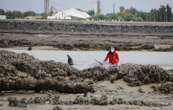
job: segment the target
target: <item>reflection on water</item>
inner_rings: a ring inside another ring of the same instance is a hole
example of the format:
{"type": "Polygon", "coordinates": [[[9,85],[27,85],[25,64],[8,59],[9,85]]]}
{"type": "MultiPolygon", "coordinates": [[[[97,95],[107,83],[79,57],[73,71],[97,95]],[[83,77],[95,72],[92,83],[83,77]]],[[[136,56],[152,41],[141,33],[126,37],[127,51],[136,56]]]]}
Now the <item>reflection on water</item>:
{"type": "MultiPolygon", "coordinates": [[[[74,67],[81,69],[92,67],[99,64],[96,61],[96,60],[103,61],[105,56],[107,52],[105,51],[65,51],[47,50],[35,50],[31,51],[21,50],[7,49],[18,53],[27,53],[34,56],[34,57],[39,59],[42,60],[54,60],[54,61],[67,63],[67,56],[65,55],[69,54],[73,59],[75,64],[74,67]]],[[[173,52],[159,52],[141,51],[121,51],[119,52],[120,58],[120,64],[128,63],[145,64],[156,64],[161,66],[166,69],[173,69],[173,52]]]]}

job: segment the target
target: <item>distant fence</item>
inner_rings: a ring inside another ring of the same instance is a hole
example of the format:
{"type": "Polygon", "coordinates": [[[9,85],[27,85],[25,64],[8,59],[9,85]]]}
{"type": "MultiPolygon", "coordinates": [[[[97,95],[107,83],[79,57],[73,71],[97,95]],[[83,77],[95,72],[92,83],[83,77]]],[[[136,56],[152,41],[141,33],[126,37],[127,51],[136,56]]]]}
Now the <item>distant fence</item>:
{"type": "Polygon", "coordinates": [[[173,36],[173,23],[163,22],[103,22],[83,21],[58,21],[38,20],[0,20],[0,32],[6,32],[11,33],[9,32],[28,33],[65,33],[63,32],[70,33],[83,33],[104,34],[118,34],[116,33],[123,34],[135,34],[154,35],[166,35],[173,36]]]}

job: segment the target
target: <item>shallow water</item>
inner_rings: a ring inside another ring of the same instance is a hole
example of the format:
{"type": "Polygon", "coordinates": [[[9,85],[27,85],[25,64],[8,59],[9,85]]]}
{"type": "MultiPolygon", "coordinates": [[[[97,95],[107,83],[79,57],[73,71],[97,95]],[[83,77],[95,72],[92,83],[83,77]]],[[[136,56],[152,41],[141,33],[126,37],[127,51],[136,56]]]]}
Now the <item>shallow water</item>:
{"type": "MultiPolygon", "coordinates": [[[[41,60],[54,60],[54,61],[67,63],[67,57],[66,55],[68,54],[73,58],[75,65],[73,66],[79,69],[83,69],[99,65],[96,61],[96,60],[101,61],[103,61],[105,56],[106,56],[107,51],[68,51],[50,50],[35,50],[29,51],[25,50],[7,49],[5,50],[8,50],[13,51],[19,53],[27,53],[41,60]]],[[[173,69],[173,52],[160,52],[142,51],[119,51],[120,61],[119,65],[120,64],[128,63],[145,64],[155,64],[160,66],[164,68],[165,69],[173,69]]]]}

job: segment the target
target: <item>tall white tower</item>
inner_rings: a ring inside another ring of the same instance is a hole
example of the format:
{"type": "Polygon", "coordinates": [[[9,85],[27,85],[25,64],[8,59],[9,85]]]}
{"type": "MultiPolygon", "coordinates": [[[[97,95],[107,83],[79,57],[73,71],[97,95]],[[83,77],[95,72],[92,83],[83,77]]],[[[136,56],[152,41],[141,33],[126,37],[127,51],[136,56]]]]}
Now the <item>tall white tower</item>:
{"type": "Polygon", "coordinates": [[[47,15],[49,12],[49,0],[44,0],[44,13],[47,15]]]}
{"type": "Polygon", "coordinates": [[[97,0],[97,10],[96,14],[99,15],[101,14],[101,9],[100,4],[100,0],[97,0]]]}

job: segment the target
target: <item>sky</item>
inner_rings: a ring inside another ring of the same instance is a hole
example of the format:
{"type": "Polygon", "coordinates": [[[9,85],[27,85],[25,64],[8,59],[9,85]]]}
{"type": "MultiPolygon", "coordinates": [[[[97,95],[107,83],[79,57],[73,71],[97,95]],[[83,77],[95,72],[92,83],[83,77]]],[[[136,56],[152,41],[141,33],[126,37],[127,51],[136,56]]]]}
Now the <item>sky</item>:
{"type": "MultiPolygon", "coordinates": [[[[113,12],[113,4],[115,4],[115,11],[118,12],[120,6],[124,6],[126,8],[134,7],[139,10],[144,11],[149,11],[153,8],[159,9],[158,8],[162,5],[164,5],[169,4],[173,9],[173,0],[100,0],[101,2],[101,12],[104,14],[113,12]]],[[[0,0],[0,9],[9,10],[29,11],[34,11],[38,13],[39,13],[43,12],[44,8],[44,0],[0,0]]],[[[63,10],[71,8],[79,8],[85,10],[91,10],[91,9],[95,10],[96,8],[96,1],[98,0],[50,0],[50,6],[52,6],[59,10],[63,10]]]]}

